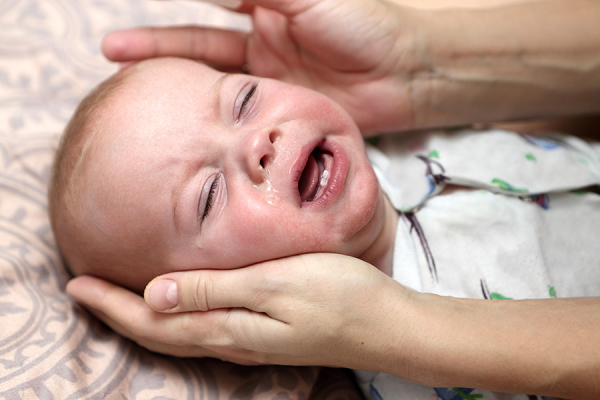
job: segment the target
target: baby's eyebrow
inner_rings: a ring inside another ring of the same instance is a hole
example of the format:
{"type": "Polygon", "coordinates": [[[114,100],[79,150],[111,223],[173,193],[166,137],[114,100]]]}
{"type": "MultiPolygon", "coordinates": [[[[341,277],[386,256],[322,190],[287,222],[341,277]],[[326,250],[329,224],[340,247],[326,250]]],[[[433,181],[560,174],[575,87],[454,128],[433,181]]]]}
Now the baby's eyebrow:
{"type": "Polygon", "coordinates": [[[183,195],[183,190],[186,186],[186,183],[191,179],[194,174],[194,164],[186,162],[184,172],[179,175],[171,193],[172,212],[173,224],[176,232],[179,232],[180,225],[178,216],[178,212],[181,202],[183,195]]]}
{"type": "Polygon", "coordinates": [[[219,107],[221,103],[220,101],[221,91],[223,85],[227,79],[231,78],[234,75],[230,73],[224,73],[215,83],[213,86],[213,91],[216,95],[216,101],[217,107],[219,107]]]}

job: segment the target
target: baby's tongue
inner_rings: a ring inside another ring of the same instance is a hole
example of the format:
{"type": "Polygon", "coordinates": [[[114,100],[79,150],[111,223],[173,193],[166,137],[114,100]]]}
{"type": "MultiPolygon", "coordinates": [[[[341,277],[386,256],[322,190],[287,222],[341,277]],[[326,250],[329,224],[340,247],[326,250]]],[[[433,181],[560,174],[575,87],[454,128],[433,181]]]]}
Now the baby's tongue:
{"type": "Polygon", "coordinates": [[[301,177],[298,184],[298,187],[301,199],[302,202],[311,201],[314,197],[316,193],[318,187],[319,175],[319,167],[317,162],[312,153],[309,157],[301,177]]]}

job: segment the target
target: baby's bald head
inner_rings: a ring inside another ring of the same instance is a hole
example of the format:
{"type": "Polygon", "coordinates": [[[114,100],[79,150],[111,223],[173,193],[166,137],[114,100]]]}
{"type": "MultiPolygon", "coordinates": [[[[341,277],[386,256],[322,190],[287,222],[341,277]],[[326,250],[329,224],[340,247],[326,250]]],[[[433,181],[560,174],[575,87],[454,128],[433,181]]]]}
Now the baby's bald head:
{"type": "Polygon", "coordinates": [[[349,115],[329,98],[308,89],[274,80],[241,74],[226,74],[192,60],[165,58],[143,61],[127,68],[102,85],[83,101],[68,127],[58,152],[50,195],[50,209],[53,228],[60,248],[73,273],[95,275],[140,292],[152,278],[169,272],[202,269],[233,269],[272,259],[310,252],[329,252],[360,256],[379,239],[384,220],[383,197],[365,153],[360,132],[349,115]]]}
{"type": "Polygon", "coordinates": [[[132,65],[120,71],[102,83],[84,98],[65,129],[55,157],[48,198],[50,219],[57,243],[66,264],[74,275],[90,274],[114,281],[138,291],[144,290],[142,280],[131,278],[132,266],[137,271],[140,263],[147,263],[151,256],[146,249],[153,247],[148,242],[151,238],[135,235],[125,240],[122,229],[112,229],[115,221],[104,225],[92,217],[94,211],[86,200],[91,189],[101,183],[90,172],[90,168],[96,163],[101,140],[107,120],[111,118],[111,112],[106,112],[113,106],[115,98],[126,88],[128,83],[139,71],[138,65],[132,65]]]}

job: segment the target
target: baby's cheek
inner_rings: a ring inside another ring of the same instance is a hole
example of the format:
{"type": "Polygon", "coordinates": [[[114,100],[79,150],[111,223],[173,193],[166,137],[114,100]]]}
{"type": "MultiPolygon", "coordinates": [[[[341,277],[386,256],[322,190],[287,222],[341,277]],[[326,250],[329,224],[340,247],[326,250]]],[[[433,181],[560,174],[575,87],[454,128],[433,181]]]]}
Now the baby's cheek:
{"type": "Polygon", "coordinates": [[[319,233],[321,229],[316,225],[311,224],[309,220],[298,211],[287,209],[285,207],[268,204],[267,206],[255,206],[247,209],[244,217],[240,218],[234,226],[232,238],[240,248],[239,254],[246,254],[247,257],[261,261],[303,253],[325,250],[325,242],[319,233]]]}

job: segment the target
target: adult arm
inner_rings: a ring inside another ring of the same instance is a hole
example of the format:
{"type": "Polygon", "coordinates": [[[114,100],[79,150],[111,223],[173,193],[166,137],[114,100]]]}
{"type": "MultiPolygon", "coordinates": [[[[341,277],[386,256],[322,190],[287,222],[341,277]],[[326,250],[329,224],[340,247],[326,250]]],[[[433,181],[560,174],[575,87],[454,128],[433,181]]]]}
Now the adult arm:
{"type": "Polygon", "coordinates": [[[158,314],[142,306],[141,299],[132,293],[89,277],[77,278],[69,283],[68,291],[119,332],[156,351],[179,355],[195,355],[210,351],[220,358],[253,363],[338,366],[387,372],[410,381],[438,387],[473,387],[504,392],[536,394],[573,399],[596,399],[600,390],[600,299],[592,298],[499,301],[458,299],[414,292],[404,287],[366,263],[349,257],[329,254],[311,254],[273,261],[231,271],[194,271],[169,274],[156,279],[147,288],[146,299],[164,311],[158,314]],[[171,290],[170,302],[165,296],[174,281],[177,291],[171,290]],[[134,310],[122,305],[137,302],[134,310]]]}
{"type": "Polygon", "coordinates": [[[325,93],[341,104],[353,117],[364,132],[404,130],[539,117],[559,116],[600,112],[600,17],[600,2],[593,0],[555,0],[522,2],[484,9],[419,10],[374,0],[251,0],[254,31],[249,33],[194,27],[162,28],[142,28],[112,33],[105,38],[103,49],[108,58],[117,61],[131,61],[157,56],[173,55],[200,59],[224,68],[248,66],[251,73],[303,85],[325,93]]]}
{"type": "Polygon", "coordinates": [[[600,2],[592,0],[551,0],[524,2],[495,8],[478,10],[445,10],[433,12],[424,18],[429,33],[423,52],[431,58],[429,72],[415,77],[412,86],[417,95],[413,95],[413,107],[423,112],[415,113],[417,126],[436,126],[441,121],[458,124],[469,120],[483,122],[540,117],[562,116],[575,114],[596,113],[600,111],[600,25],[596,23],[600,18],[600,2]]]}

